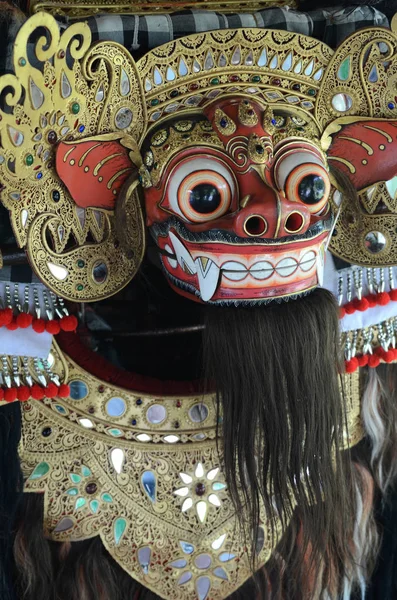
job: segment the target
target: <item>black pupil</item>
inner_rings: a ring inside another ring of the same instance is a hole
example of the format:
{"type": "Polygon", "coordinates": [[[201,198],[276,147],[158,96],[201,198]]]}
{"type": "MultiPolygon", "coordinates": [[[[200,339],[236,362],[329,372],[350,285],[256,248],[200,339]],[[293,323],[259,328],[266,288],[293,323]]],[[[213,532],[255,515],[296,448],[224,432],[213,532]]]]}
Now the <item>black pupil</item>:
{"type": "Polygon", "coordinates": [[[195,185],[194,187],[190,192],[189,202],[193,210],[202,214],[208,214],[214,212],[219,206],[221,202],[221,196],[218,190],[214,185],[206,183],[195,185]]]}
{"type": "Polygon", "coordinates": [[[322,177],[317,175],[312,174],[304,177],[299,184],[298,189],[299,198],[306,204],[311,205],[318,203],[324,196],[326,187],[325,188],[325,183],[322,177]]]}

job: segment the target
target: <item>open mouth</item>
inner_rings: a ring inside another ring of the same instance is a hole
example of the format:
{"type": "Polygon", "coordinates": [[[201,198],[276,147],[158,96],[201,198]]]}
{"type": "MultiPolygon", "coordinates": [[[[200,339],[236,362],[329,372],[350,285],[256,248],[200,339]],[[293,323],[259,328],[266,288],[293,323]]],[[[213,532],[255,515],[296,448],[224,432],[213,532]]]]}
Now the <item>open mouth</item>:
{"type": "Polygon", "coordinates": [[[328,228],[324,227],[315,235],[295,236],[297,239],[281,243],[279,239],[265,244],[252,242],[239,244],[224,242],[224,232],[213,231],[209,241],[191,241],[193,235],[191,231],[188,239],[183,234],[184,226],[178,226],[175,222],[169,225],[167,232],[152,231],[162,256],[163,267],[172,284],[181,290],[182,295],[194,296],[204,302],[268,301],[272,299],[302,294],[322,283],[324,267],[325,246],[329,233],[328,228]]]}

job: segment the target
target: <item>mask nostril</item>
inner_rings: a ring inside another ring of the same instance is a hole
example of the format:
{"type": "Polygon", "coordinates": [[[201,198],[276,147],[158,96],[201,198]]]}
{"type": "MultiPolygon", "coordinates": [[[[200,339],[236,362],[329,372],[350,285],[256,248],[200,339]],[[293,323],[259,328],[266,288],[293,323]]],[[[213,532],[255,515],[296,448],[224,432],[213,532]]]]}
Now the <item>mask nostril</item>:
{"type": "Polygon", "coordinates": [[[298,212],[292,212],[288,217],[285,222],[285,226],[284,227],[287,232],[292,233],[296,233],[300,231],[302,229],[304,222],[303,216],[298,212]]]}
{"type": "Polygon", "coordinates": [[[258,236],[262,235],[266,232],[267,228],[267,222],[262,216],[258,215],[253,215],[246,219],[244,226],[244,230],[247,235],[252,236],[258,236]]]}

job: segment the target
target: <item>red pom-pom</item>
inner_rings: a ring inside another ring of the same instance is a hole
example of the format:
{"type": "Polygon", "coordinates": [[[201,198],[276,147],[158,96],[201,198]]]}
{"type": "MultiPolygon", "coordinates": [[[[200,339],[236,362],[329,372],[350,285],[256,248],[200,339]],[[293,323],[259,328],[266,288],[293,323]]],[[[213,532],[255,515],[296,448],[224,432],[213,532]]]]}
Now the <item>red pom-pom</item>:
{"type": "Polygon", "coordinates": [[[3,309],[3,324],[6,325],[10,324],[13,320],[13,310],[10,308],[7,308],[3,309]]]}
{"type": "Polygon", "coordinates": [[[9,330],[13,331],[17,329],[18,329],[18,325],[16,321],[17,320],[13,320],[5,326],[9,330]]]}
{"type": "Polygon", "coordinates": [[[76,316],[72,315],[68,315],[68,316],[63,317],[60,322],[60,326],[63,331],[68,332],[72,332],[76,330],[78,325],[78,320],[76,316]]]}
{"type": "Polygon", "coordinates": [[[353,314],[356,310],[352,302],[348,302],[344,307],[346,314],[353,314]]]}
{"type": "Polygon", "coordinates": [[[58,394],[58,386],[51,382],[44,388],[45,396],[48,398],[55,398],[58,394]]]}
{"type": "Polygon", "coordinates": [[[32,324],[33,318],[31,314],[21,312],[16,318],[16,320],[18,327],[23,328],[27,328],[32,324]]]}
{"type": "Polygon", "coordinates": [[[4,392],[3,388],[0,388],[0,401],[4,399],[4,392]]]}
{"type": "Polygon", "coordinates": [[[394,358],[395,355],[394,350],[390,349],[384,353],[383,359],[386,363],[390,363],[393,362],[394,358]]]}
{"type": "Polygon", "coordinates": [[[377,301],[379,305],[383,306],[387,305],[390,301],[390,297],[388,293],[386,292],[382,292],[378,294],[377,295],[377,301]]]}
{"type": "Polygon", "coordinates": [[[397,301],[397,289],[391,289],[389,292],[390,299],[393,301],[397,301]]]}
{"type": "Polygon", "coordinates": [[[358,311],[362,312],[366,311],[369,307],[369,303],[367,299],[365,298],[363,298],[360,300],[357,298],[353,300],[353,305],[358,311]]]}
{"type": "Polygon", "coordinates": [[[380,358],[376,355],[370,355],[368,359],[368,366],[372,368],[373,368],[377,367],[380,363],[380,358]]]}
{"type": "Polygon", "coordinates": [[[59,334],[60,330],[60,326],[59,321],[55,320],[49,320],[46,324],[46,331],[52,335],[56,335],[59,334]]]}
{"type": "Polygon", "coordinates": [[[373,349],[374,354],[375,354],[380,357],[383,358],[385,352],[381,346],[379,346],[373,349]]]}
{"type": "Polygon", "coordinates": [[[65,384],[61,384],[58,391],[58,396],[62,398],[65,398],[70,396],[70,386],[65,384]]]}
{"type": "Polygon", "coordinates": [[[370,294],[366,296],[366,298],[369,304],[370,309],[371,308],[375,307],[377,303],[377,299],[375,294],[370,294]]]}
{"type": "Polygon", "coordinates": [[[36,384],[31,387],[31,396],[36,400],[42,400],[44,397],[45,396],[44,391],[42,387],[36,384]]]}
{"type": "Polygon", "coordinates": [[[28,400],[31,396],[30,388],[27,386],[22,386],[18,388],[17,392],[17,396],[19,401],[24,402],[28,400]]]}
{"type": "Polygon", "coordinates": [[[32,323],[32,327],[35,332],[39,334],[43,333],[44,332],[46,328],[46,324],[44,320],[40,318],[38,319],[34,319],[32,323]]]}
{"type": "Polygon", "coordinates": [[[359,367],[363,367],[367,366],[368,362],[368,355],[364,354],[366,355],[361,355],[357,356],[358,363],[359,367]]]}
{"type": "Polygon", "coordinates": [[[340,307],[339,310],[339,319],[343,319],[346,313],[344,308],[342,307],[340,307]]]}
{"type": "Polygon", "coordinates": [[[4,310],[2,309],[0,309],[0,326],[1,328],[4,324],[4,310]]]}
{"type": "Polygon", "coordinates": [[[16,400],[17,398],[17,389],[15,388],[6,388],[4,392],[4,400],[7,402],[12,402],[16,400]]]}
{"type": "Polygon", "coordinates": [[[345,367],[346,373],[352,373],[356,371],[359,365],[356,357],[353,357],[353,358],[347,361],[345,361],[345,367]]]}

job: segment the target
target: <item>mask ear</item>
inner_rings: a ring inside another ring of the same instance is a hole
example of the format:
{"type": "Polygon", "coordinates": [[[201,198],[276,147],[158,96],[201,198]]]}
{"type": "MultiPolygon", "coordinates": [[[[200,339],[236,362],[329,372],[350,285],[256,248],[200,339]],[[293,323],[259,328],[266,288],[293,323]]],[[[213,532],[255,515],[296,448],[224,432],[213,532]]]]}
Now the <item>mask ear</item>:
{"type": "MultiPolygon", "coordinates": [[[[18,33],[14,48],[14,75],[5,75],[0,80],[2,132],[0,154],[0,179],[3,185],[1,200],[9,212],[15,236],[20,247],[25,247],[32,265],[40,279],[51,289],[62,297],[77,301],[99,300],[115,293],[129,282],[138,270],[143,252],[143,247],[128,259],[118,241],[115,230],[114,210],[121,188],[130,176],[137,174],[141,164],[139,145],[144,134],[147,120],[142,87],[135,63],[127,50],[117,44],[102,42],[91,47],[91,32],[85,23],[75,23],[60,36],[57,22],[47,13],[38,13],[27,21],[18,33]]],[[[134,224],[135,246],[144,242],[144,221],[137,203],[134,224]]]]}
{"type": "Polygon", "coordinates": [[[388,181],[397,175],[397,121],[382,119],[360,118],[345,117],[335,120],[325,131],[322,138],[322,148],[326,150],[329,164],[346,174],[358,192],[381,181],[388,181]]]}

